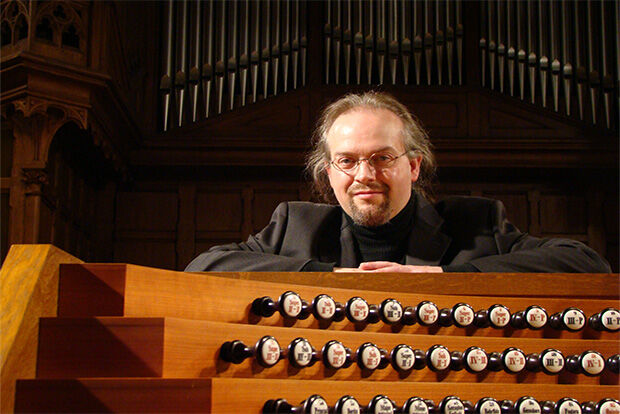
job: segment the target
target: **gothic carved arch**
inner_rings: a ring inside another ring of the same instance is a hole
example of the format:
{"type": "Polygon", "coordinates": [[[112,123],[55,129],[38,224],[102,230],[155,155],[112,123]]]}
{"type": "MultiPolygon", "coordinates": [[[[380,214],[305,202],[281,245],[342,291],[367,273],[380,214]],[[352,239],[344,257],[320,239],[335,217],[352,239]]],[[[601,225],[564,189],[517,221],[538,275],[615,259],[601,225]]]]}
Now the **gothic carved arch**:
{"type": "Polygon", "coordinates": [[[40,7],[36,11],[33,21],[34,39],[48,42],[59,48],[68,47],[74,48],[84,53],[86,49],[86,45],[87,33],[84,12],[75,2],[59,1],[53,1],[39,3],[40,7]]]}

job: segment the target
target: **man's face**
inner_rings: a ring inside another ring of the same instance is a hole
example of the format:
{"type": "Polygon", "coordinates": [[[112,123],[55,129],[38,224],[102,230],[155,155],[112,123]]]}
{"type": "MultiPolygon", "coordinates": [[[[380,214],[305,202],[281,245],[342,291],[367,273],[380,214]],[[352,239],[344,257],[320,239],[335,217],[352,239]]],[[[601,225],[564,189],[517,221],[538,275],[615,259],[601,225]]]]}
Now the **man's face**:
{"type": "MultiPolygon", "coordinates": [[[[421,160],[421,155],[410,159],[405,155],[395,160],[389,168],[377,170],[370,166],[368,162],[360,162],[356,171],[346,174],[330,164],[326,167],[331,186],[339,203],[346,213],[358,224],[369,227],[382,225],[395,216],[404,208],[410,198],[412,185],[418,178],[421,160]]],[[[403,128],[402,121],[390,111],[381,109],[356,108],[339,116],[328,131],[327,140],[332,161],[344,156],[357,160],[361,158],[365,159],[376,153],[387,154],[396,157],[406,152],[401,132],[403,128]]]]}

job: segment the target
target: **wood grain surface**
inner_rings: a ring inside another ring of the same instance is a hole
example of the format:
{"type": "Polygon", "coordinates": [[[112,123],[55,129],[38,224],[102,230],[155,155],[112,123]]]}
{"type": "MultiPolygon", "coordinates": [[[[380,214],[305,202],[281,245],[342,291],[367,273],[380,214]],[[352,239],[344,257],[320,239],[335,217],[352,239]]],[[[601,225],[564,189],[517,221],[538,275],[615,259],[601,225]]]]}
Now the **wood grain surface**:
{"type": "MultiPolygon", "coordinates": [[[[589,316],[608,307],[618,307],[618,300],[608,297],[597,299],[575,295],[565,298],[557,298],[552,293],[557,290],[555,275],[534,275],[542,281],[551,280],[540,293],[546,293],[545,297],[497,296],[492,291],[490,295],[443,293],[439,281],[434,282],[436,292],[407,292],[363,289],[350,279],[347,288],[327,287],[330,283],[320,283],[316,286],[275,280],[268,282],[228,277],[235,275],[241,277],[248,273],[184,273],[131,265],[86,264],[82,265],[65,265],[61,267],[59,316],[135,316],[175,317],[247,324],[338,330],[358,330],[362,329],[346,319],[340,322],[321,323],[312,316],[305,320],[286,320],[278,312],[270,317],[259,317],[249,311],[253,300],[267,295],[275,301],[286,291],[292,290],[310,303],[318,294],[327,294],[343,304],[351,297],[361,296],[371,304],[379,304],[387,298],[396,298],[404,306],[415,306],[422,301],[432,301],[440,308],[451,308],[459,302],[467,302],[476,310],[488,308],[498,302],[506,306],[514,313],[534,304],[543,307],[550,316],[571,306],[580,308],[589,316]],[[107,302],[102,306],[95,306],[102,302],[107,302]]],[[[392,326],[379,322],[362,326],[365,332],[391,332],[395,333],[492,336],[604,339],[619,339],[620,334],[596,331],[588,328],[578,332],[559,331],[550,327],[540,330],[522,329],[465,328],[414,325],[410,326],[392,326]]],[[[462,284],[477,284],[477,274],[462,274],[462,284]]],[[[506,275],[504,283],[514,285],[519,279],[514,275],[506,275]]],[[[271,273],[257,273],[271,280],[271,273]]],[[[297,276],[291,273],[274,273],[274,275],[297,276]]],[[[319,273],[309,273],[308,278],[323,275],[319,273]]],[[[338,279],[340,274],[331,274],[330,280],[338,279]]],[[[587,279],[598,280],[598,274],[587,279]]],[[[391,275],[399,278],[407,275],[391,275]]]]}
{"type": "Polygon", "coordinates": [[[564,372],[559,375],[549,375],[542,373],[522,372],[516,375],[501,371],[473,374],[464,370],[435,372],[427,368],[400,373],[390,366],[373,371],[363,370],[356,364],[339,370],[328,368],[321,362],[302,369],[296,368],[285,359],[269,368],[261,367],[254,358],[249,358],[239,364],[224,362],[219,355],[220,347],[226,341],[239,340],[251,348],[264,335],[274,336],[284,350],[296,337],[305,337],[318,352],[330,340],[339,340],[354,353],[363,343],[370,342],[389,352],[400,343],[426,351],[435,344],[443,345],[452,351],[463,351],[471,346],[478,346],[489,352],[501,352],[510,347],[517,347],[526,354],[539,353],[548,348],[559,349],[565,356],[579,354],[590,349],[598,351],[606,358],[617,353],[617,340],[580,340],[525,338],[472,337],[434,335],[385,334],[381,333],[313,330],[292,328],[254,326],[172,318],[154,318],[103,317],[99,318],[42,318],[37,378],[107,377],[135,377],[140,376],[172,378],[222,377],[287,378],[322,380],[326,379],[368,381],[403,381],[430,382],[531,383],[618,384],[618,375],[606,371],[598,378],[564,372]]]}
{"type": "Polygon", "coordinates": [[[35,373],[38,327],[38,318],[42,316],[55,316],[57,307],[58,283],[58,268],[60,263],[81,263],[80,260],[51,245],[12,245],[0,271],[2,316],[0,320],[2,369],[1,378],[1,412],[10,412],[13,408],[15,382],[16,378],[34,378],[35,373]]]}
{"type": "Polygon", "coordinates": [[[27,380],[18,381],[19,394],[16,404],[16,412],[48,413],[53,412],[122,412],[126,413],[143,412],[156,413],[189,412],[206,412],[217,414],[260,413],[263,405],[269,399],[283,398],[293,405],[297,405],[313,394],[320,394],[331,407],[342,396],[351,395],[365,406],[375,395],[384,394],[401,406],[409,397],[417,396],[433,400],[435,404],[448,395],[457,395],[475,404],[480,398],[489,397],[515,400],[521,396],[531,396],[540,401],[547,400],[556,401],[568,395],[580,401],[598,401],[604,398],[617,396],[617,387],[584,385],[547,385],[543,387],[532,384],[512,384],[509,388],[504,384],[489,384],[483,388],[474,383],[417,383],[414,388],[409,383],[395,382],[309,381],[301,380],[270,380],[235,378],[192,379],[115,378],[111,379],[27,380]]]}

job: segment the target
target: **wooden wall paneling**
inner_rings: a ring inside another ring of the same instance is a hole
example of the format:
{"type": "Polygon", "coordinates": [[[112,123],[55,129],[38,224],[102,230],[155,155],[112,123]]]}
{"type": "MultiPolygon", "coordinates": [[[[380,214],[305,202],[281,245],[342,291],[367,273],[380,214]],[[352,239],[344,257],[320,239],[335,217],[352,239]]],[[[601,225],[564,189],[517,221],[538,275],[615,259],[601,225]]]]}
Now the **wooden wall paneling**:
{"type": "Polygon", "coordinates": [[[541,232],[549,236],[554,235],[557,237],[564,235],[571,236],[583,241],[587,241],[587,203],[585,195],[578,195],[571,192],[565,193],[560,193],[555,192],[542,192],[540,200],[540,216],[541,232]]]}
{"type": "Polygon", "coordinates": [[[114,260],[118,262],[141,263],[158,263],[154,266],[170,269],[176,268],[176,247],[178,215],[178,191],[165,190],[160,192],[152,191],[140,191],[134,192],[122,191],[117,194],[115,230],[115,241],[114,260]]]}
{"type": "Polygon", "coordinates": [[[280,202],[287,201],[294,201],[299,199],[299,194],[297,190],[288,186],[288,188],[277,188],[279,183],[275,183],[274,187],[269,189],[255,189],[252,210],[252,223],[254,232],[260,231],[262,229],[269,223],[272,213],[280,202]]]}
{"type": "Polygon", "coordinates": [[[196,183],[180,182],[178,191],[179,195],[179,207],[178,222],[176,244],[176,250],[177,260],[175,269],[183,268],[195,255],[195,234],[197,226],[196,217],[196,183]]]}

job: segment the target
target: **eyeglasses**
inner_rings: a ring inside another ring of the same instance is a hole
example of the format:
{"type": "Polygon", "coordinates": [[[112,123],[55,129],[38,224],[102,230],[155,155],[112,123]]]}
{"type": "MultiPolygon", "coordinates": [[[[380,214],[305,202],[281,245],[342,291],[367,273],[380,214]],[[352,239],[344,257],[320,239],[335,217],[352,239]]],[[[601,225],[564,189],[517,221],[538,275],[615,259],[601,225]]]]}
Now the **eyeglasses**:
{"type": "Polygon", "coordinates": [[[338,170],[348,175],[354,174],[357,172],[358,168],[362,161],[367,161],[370,167],[371,167],[376,171],[387,169],[393,166],[394,162],[399,158],[408,153],[410,151],[406,151],[398,156],[384,153],[375,153],[367,158],[356,159],[350,156],[341,156],[330,162],[338,170]]]}

